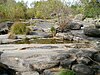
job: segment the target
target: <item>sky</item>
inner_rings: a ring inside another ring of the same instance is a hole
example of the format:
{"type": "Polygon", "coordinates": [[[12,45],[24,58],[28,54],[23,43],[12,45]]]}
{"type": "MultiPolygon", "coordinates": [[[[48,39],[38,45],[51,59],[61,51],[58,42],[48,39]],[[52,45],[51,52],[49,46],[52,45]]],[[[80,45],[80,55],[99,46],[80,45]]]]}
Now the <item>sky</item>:
{"type": "MultiPolygon", "coordinates": [[[[28,2],[28,7],[32,2],[37,1],[41,1],[39,0],[23,0],[24,2],[28,2]]],[[[72,2],[76,3],[75,2],[80,0],[61,0],[63,1],[67,1],[67,3],[72,4],[72,2]]],[[[16,0],[17,2],[22,0],[16,0]]]]}

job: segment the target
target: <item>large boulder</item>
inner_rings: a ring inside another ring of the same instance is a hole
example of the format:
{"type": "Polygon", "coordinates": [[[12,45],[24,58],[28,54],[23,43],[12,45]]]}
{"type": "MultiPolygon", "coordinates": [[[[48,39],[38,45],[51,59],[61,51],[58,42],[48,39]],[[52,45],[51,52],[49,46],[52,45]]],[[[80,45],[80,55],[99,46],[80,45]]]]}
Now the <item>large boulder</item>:
{"type": "Polygon", "coordinates": [[[44,70],[49,69],[50,69],[59,65],[59,61],[55,60],[54,61],[55,57],[53,56],[41,56],[36,58],[36,62],[31,63],[31,66],[33,70],[39,72],[40,74],[43,73],[44,70]]]}
{"type": "Polygon", "coordinates": [[[84,57],[88,57],[93,58],[93,54],[96,53],[92,51],[80,50],[80,51],[76,53],[77,58],[84,57]]]}
{"type": "Polygon", "coordinates": [[[45,69],[49,69],[54,67],[58,65],[60,63],[56,61],[52,61],[50,62],[40,62],[34,63],[31,65],[33,68],[33,70],[38,71],[40,73],[42,73],[45,69]]]}
{"type": "Polygon", "coordinates": [[[22,59],[15,57],[17,58],[11,57],[12,58],[8,57],[4,56],[6,57],[1,57],[1,61],[9,66],[11,66],[11,68],[12,68],[19,72],[20,70],[20,72],[23,71],[27,71],[31,70],[30,65],[29,63],[28,65],[28,62],[22,59]]]}
{"type": "Polygon", "coordinates": [[[87,65],[91,63],[91,59],[90,61],[89,59],[84,57],[81,57],[77,59],[77,61],[79,64],[83,64],[87,65]]]}
{"type": "Polygon", "coordinates": [[[71,69],[72,65],[75,63],[75,59],[66,59],[60,62],[60,66],[62,66],[64,68],[71,69]]]}
{"type": "Polygon", "coordinates": [[[8,32],[8,30],[6,29],[2,30],[0,30],[0,35],[3,34],[7,34],[8,32]]]}
{"type": "Polygon", "coordinates": [[[0,75],[16,75],[16,71],[12,69],[11,69],[6,65],[2,63],[0,63],[0,75]]]}
{"type": "Polygon", "coordinates": [[[65,33],[70,31],[71,30],[80,30],[81,28],[82,26],[83,28],[83,24],[82,24],[72,21],[73,22],[68,22],[68,24],[64,25],[66,26],[56,28],[56,32],[58,33],[60,32],[63,33],[61,32],[65,33]]]}
{"type": "Polygon", "coordinates": [[[87,27],[85,28],[84,29],[84,34],[88,36],[95,37],[100,37],[100,30],[96,28],[91,27],[87,27]]]}
{"type": "Polygon", "coordinates": [[[73,66],[72,69],[72,70],[76,72],[77,75],[94,75],[94,71],[89,67],[83,64],[77,64],[73,66]]]}
{"type": "Polygon", "coordinates": [[[100,28],[100,24],[95,24],[96,28],[100,29],[98,28],[100,28]]]}
{"type": "Polygon", "coordinates": [[[80,30],[81,28],[82,26],[83,28],[83,25],[78,23],[73,23],[73,22],[69,24],[71,26],[69,26],[71,30],[80,30]]]}

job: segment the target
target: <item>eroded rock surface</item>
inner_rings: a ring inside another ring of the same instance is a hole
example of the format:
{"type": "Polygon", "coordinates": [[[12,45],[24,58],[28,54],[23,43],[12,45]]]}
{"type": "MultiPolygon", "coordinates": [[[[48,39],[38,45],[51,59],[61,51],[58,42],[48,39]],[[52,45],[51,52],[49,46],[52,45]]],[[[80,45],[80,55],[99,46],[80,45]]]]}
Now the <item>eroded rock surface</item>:
{"type": "MultiPolygon", "coordinates": [[[[0,61],[4,64],[8,65],[11,68],[15,70],[17,75],[54,75],[55,70],[52,68],[59,68],[72,69],[79,75],[94,75],[98,73],[99,73],[99,68],[98,68],[100,65],[99,65],[99,55],[98,50],[92,47],[90,48],[84,48],[82,43],[82,48],[80,48],[74,47],[77,45],[73,43],[73,44],[42,44],[35,44],[13,45],[0,45],[0,49],[1,53],[0,54],[1,56],[0,61]],[[96,64],[98,67],[95,66],[96,64]],[[98,62],[98,63],[94,63],[97,62],[98,62]],[[50,69],[52,70],[49,70],[50,69]]],[[[81,46],[81,43],[80,44],[81,46]]]]}

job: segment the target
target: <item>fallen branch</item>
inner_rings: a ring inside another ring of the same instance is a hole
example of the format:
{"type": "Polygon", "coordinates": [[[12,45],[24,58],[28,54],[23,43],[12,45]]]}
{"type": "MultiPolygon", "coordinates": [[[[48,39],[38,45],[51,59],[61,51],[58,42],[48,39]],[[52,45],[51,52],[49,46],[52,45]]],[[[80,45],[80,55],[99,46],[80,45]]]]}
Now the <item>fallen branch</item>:
{"type": "Polygon", "coordinates": [[[100,66],[100,63],[95,61],[88,56],[87,58],[89,59],[95,63],[100,66]]]}

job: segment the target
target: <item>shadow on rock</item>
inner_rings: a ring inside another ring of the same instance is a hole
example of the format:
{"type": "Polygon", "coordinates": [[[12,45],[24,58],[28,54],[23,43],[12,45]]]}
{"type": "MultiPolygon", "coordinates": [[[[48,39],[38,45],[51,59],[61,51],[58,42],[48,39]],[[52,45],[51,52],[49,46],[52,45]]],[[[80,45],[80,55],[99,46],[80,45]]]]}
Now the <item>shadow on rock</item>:
{"type": "Polygon", "coordinates": [[[10,68],[6,65],[2,63],[0,63],[0,75],[16,75],[16,71],[10,68]]]}

